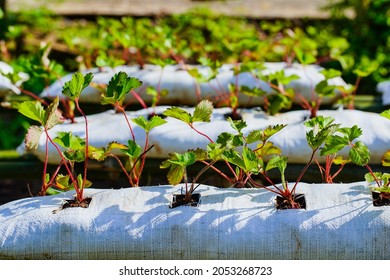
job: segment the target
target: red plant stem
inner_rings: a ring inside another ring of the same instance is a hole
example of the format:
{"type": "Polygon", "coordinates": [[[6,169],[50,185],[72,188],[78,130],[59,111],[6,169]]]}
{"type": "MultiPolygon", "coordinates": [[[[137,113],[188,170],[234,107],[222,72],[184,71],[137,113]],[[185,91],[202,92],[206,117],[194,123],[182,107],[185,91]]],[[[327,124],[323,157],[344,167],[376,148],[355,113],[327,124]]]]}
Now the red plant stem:
{"type": "Polygon", "coordinates": [[[375,175],[375,174],[372,170],[370,166],[367,164],[365,166],[368,170],[369,172],[373,177],[378,187],[380,188],[381,186],[379,182],[379,180],[375,175]]]}
{"type": "Polygon", "coordinates": [[[335,172],[333,176],[332,175],[331,179],[333,183],[333,179],[341,172],[345,165],[344,163],[342,164],[341,165],[337,171],[338,172],[335,172]]]}
{"type": "Polygon", "coordinates": [[[83,177],[83,181],[82,184],[81,189],[78,193],[77,191],[77,198],[80,203],[84,199],[83,196],[83,192],[87,178],[88,159],[89,153],[89,139],[88,126],[88,122],[87,117],[79,105],[79,99],[77,98],[76,97],[75,102],[77,109],[83,117],[85,121],[86,137],[85,142],[86,140],[85,151],[84,171],[83,177]]]}
{"type": "Polygon", "coordinates": [[[42,98],[38,96],[30,91],[20,88],[19,88],[22,93],[27,95],[38,101],[44,105],[47,106],[49,106],[49,104],[42,98]]]}
{"type": "Polygon", "coordinates": [[[199,102],[202,100],[201,92],[199,83],[195,80],[197,79],[194,79],[194,83],[195,93],[198,103],[199,102]]]}
{"type": "Polygon", "coordinates": [[[144,101],[141,97],[135,90],[131,90],[130,93],[134,96],[144,109],[148,108],[148,107],[144,101]]]}
{"type": "MultiPolygon", "coordinates": [[[[46,177],[48,161],[48,141],[49,143],[48,133],[46,133],[45,149],[45,157],[43,171],[42,183],[42,187],[46,188],[46,177]]],[[[45,129],[45,133],[46,132],[46,128],[43,129],[45,129]]]]}
{"type": "Polygon", "coordinates": [[[47,130],[45,128],[45,133],[47,138],[48,138],[50,142],[55,148],[59,154],[61,158],[62,162],[63,163],[71,179],[72,183],[78,182],[74,179],[73,173],[70,169],[65,159],[62,154],[61,150],[59,148],[54,142],[49,135],[47,130]]]}
{"type": "Polygon", "coordinates": [[[124,166],[122,162],[115,154],[109,153],[108,155],[112,157],[117,161],[120,166],[122,170],[125,174],[128,179],[129,182],[132,187],[134,187],[134,184],[131,177],[124,166]]]}
{"type": "MultiPolygon", "coordinates": [[[[215,166],[211,165],[210,168],[217,172],[217,173],[229,182],[232,183],[234,183],[234,180],[233,180],[227,176],[227,175],[217,168],[215,166]]],[[[210,163],[206,161],[200,161],[203,163],[207,165],[210,165],[210,163]]]]}
{"type": "Polygon", "coordinates": [[[303,176],[312,162],[314,158],[315,152],[316,154],[317,149],[314,149],[312,152],[311,156],[309,160],[306,164],[302,171],[301,172],[293,187],[291,191],[292,195],[294,193],[296,188],[298,184],[301,180],[303,176]]]}
{"type": "Polygon", "coordinates": [[[138,185],[140,178],[141,175],[145,164],[146,158],[146,154],[148,150],[149,140],[149,133],[146,133],[145,141],[144,150],[141,156],[141,165],[137,175],[137,185],[138,185]]]}
{"type": "MultiPolygon", "coordinates": [[[[194,127],[193,124],[189,124],[191,128],[199,134],[205,137],[212,143],[214,143],[214,141],[207,135],[201,132],[194,127]]],[[[234,170],[229,163],[225,160],[225,162],[230,170],[234,176],[237,181],[238,179],[238,177],[234,170]]]]}
{"type": "Polygon", "coordinates": [[[211,143],[215,143],[214,142],[209,136],[204,133],[201,132],[194,127],[192,123],[190,123],[189,126],[195,131],[199,134],[203,136],[208,139],[211,143]]]}
{"type": "Polygon", "coordinates": [[[362,77],[360,76],[358,76],[358,77],[355,84],[355,88],[353,92],[352,93],[351,100],[349,104],[348,105],[348,109],[354,109],[354,102],[357,91],[357,89],[360,83],[362,77]]]}
{"type": "Polygon", "coordinates": [[[135,141],[135,137],[132,127],[125,111],[119,104],[115,104],[117,105],[115,106],[118,110],[122,112],[124,116],[128,126],[130,130],[132,136],[132,140],[135,141]]]}
{"type": "Polygon", "coordinates": [[[276,194],[281,195],[283,194],[283,191],[274,184],[265,174],[266,173],[262,173],[267,180],[267,181],[271,183],[273,187],[277,189],[277,191],[273,190],[273,189],[263,185],[261,185],[254,181],[253,178],[249,178],[249,180],[254,186],[266,189],[266,190],[276,194]]]}
{"type": "MultiPolygon", "coordinates": [[[[153,145],[150,147],[141,154],[135,161],[130,171],[129,172],[130,174],[134,172],[134,177],[137,177],[137,174],[135,174],[135,168],[137,163],[140,159],[141,158],[149,151],[155,146],[153,145]]],[[[142,169],[141,171],[138,171],[138,174],[141,174],[142,173],[142,169]]],[[[138,183],[139,179],[137,178],[135,178],[138,183]]]]}

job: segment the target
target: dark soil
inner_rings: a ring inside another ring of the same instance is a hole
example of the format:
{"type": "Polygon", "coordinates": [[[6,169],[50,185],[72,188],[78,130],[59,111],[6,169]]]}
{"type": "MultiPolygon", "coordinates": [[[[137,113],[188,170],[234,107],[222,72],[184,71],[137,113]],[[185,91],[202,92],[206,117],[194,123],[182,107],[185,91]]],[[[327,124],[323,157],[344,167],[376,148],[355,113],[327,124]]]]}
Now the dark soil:
{"type": "Polygon", "coordinates": [[[63,204],[58,210],[54,210],[53,212],[54,214],[61,210],[68,208],[76,207],[87,208],[88,208],[90,203],[92,199],[91,197],[87,197],[82,201],[81,202],[76,199],[65,200],[63,204]]]}
{"type": "Polygon", "coordinates": [[[292,206],[291,202],[284,198],[280,196],[277,196],[276,199],[276,208],[280,210],[291,209],[306,209],[306,202],[304,194],[296,194],[294,195],[293,196],[293,200],[295,204],[295,207],[292,206]]]}
{"type": "Polygon", "coordinates": [[[175,208],[184,205],[188,206],[197,207],[200,201],[200,199],[201,195],[197,193],[196,194],[192,194],[190,199],[188,200],[185,199],[185,195],[183,194],[176,194],[173,196],[173,200],[170,206],[170,208],[175,208]]]}
{"type": "Polygon", "coordinates": [[[242,120],[242,115],[239,113],[228,113],[224,115],[224,116],[226,120],[229,116],[232,120],[242,120]]]}
{"type": "Polygon", "coordinates": [[[390,204],[390,194],[388,193],[384,193],[372,192],[373,204],[373,205],[378,207],[383,206],[389,206],[390,204]]]}

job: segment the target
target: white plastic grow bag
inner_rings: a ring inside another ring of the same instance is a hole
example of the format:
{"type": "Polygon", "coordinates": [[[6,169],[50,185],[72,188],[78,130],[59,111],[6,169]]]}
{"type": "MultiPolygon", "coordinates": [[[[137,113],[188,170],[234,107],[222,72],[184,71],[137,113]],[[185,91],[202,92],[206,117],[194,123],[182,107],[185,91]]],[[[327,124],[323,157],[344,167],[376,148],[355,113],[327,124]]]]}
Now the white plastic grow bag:
{"type": "MultiPolygon", "coordinates": [[[[89,69],[83,72],[91,72],[94,74],[93,85],[86,88],[80,98],[80,102],[100,103],[100,91],[98,85],[106,85],[114,74],[120,71],[126,72],[130,76],[140,79],[144,84],[136,90],[146,103],[151,103],[152,97],[145,92],[145,89],[150,86],[156,89],[168,90],[168,95],[161,98],[160,104],[195,105],[202,99],[207,98],[217,100],[226,99],[229,84],[245,85],[251,88],[255,87],[260,88],[268,93],[274,92],[271,88],[265,81],[255,78],[251,73],[247,72],[241,73],[236,77],[233,70],[234,65],[227,65],[222,66],[219,70],[219,74],[209,82],[199,83],[200,96],[196,91],[196,81],[188,72],[188,71],[179,65],[169,65],[163,68],[155,65],[147,65],[142,69],[138,66],[120,66],[115,68],[89,69]]],[[[315,87],[320,81],[324,80],[324,76],[319,72],[324,69],[317,65],[306,65],[294,64],[290,66],[283,62],[278,63],[264,63],[265,69],[261,73],[268,74],[284,70],[287,77],[296,74],[300,78],[291,82],[286,88],[292,88],[307,99],[311,100],[315,94],[315,87]]],[[[71,79],[72,74],[68,74],[43,91],[41,97],[49,97],[62,96],[62,89],[65,82],[71,79]]],[[[250,97],[243,94],[239,94],[239,102],[243,105],[260,105],[264,103],[263,97],[250,97]]],[[[346,86],[346,84],[341,77],[336,77],[328,81],[331,85],[346,86]]],[[[206,74],[210,72],[210,68],[198,65],[196,66],[184,66],[190,68],[196,67],[202,73],[206,74]]],[[[341,95],[339,93],[334,98],[324,98],[322,103],[327,104],[332,102],[341,95]]],[[[137,102],[133,96],[129,94],[126,101],[131,102],[137,102]]],[[[297,103],[301,102],[299,98],[295,98],[297,103]]]]}
{"type": "MultiPolygon", "coordinates": [[[[303,124],[310,114],[306,111],[298,110],[271,116],[263,112],[250,109],[243,109],[241,113],[248,126],[244,131],[244,133],[257,129],[264,129],[270,125],[283,124],[288,125],[269,139],[282,150],[282,154],[288,157],[290,163],[306,163],[311,154],[311,150],[307,142],[305,134],[308,128],[303,124]]],[[[390,147],[390,121],[378,114],[356,110],[319,110],[318,115],[334,117],[336,123],[340,123],[342,127],[351,127],[357,124],[363,131],[363,135],[359,138],[370,150],[370,164],[380,164],[383,155],[390,147]]],[[[149,144],[155,146],[146,154],[150,158],[167,158],[171,152],[183,153],[190,149],[205,148],[210,141],[193,131],[187,124],[175,119],[167,118],[167,123],[151,130],[149,144]]],[[[88,116],[89,130],[89,144],[96,147],[104,147],[109,143],[113,141],[126,144],[132,136],[123,115],[115,114],[111,111],[88,116]]],[[[195,127],[215,141],[221,132],[234,132],[224,115],[231,112],[229,108],[219,108],[214,110],[210,123],[195,123],[195,127]]],[[[83,118],[77,118],[76,123],[66,123],[56,126],[48,132],[53,139],[61,131],[69,131],[85,139],[85,124],[83,118]]],[[[136,141],[141,147],[145,141],[145,131],[133,123],[132,126],[136,141]]],[[[32,152],[42,161],[45,157],[45,149],[46,137],[43,133],[39,142],[38,149],[32,152]]],[[[49,162],[58,163],[60,158],[56,149],[49,143],[49,162]]],[[[151,110],[140,110],[126,113],[130,119],[142,115],[147,117],[151,110]]],[[[17,148],[21,154],[25,153],[24,142],[17,148]]],[[[168,107],[158,106],[155,112],[161,113],[168,107]]],[[[339,155],[347,157],[349,150],[342,150],[339,155]]],[[[324,157],[317,157],[320,162],[324,162],[324,157]]],[[[194,109],[188,108],[188,112],[194,109]]]]}
{"type": "Polygon", "coordinates": [[[182,186],[174,187],[166,186],[131,188],[115,190],[86,189],[86,195],[93,197],[89,208],[68,208],[52,213],[59,208],[64,199],[72,199],[72,192],[54,196],[28,198],[15,201],[0,206],[0,259],[193,259],[312,259],[316,260],[329,259],[390,259],[390,251],[388,239],[390,227],[390,207],[373,207],[370,193],[363,182],[347,184],[311,184],[299,183],[296,192],[305,194],[307,206],[305,210],[276,210],[273,204],[274,194],[261,189],[221,189],[209,186],[200,186],[198,190],[201,195],[201,202],[198,207],[183,206],[172,209],[168,207],[174,193],[179,193],[182,186]]]}
{"type": "Polygon", "coordinates": [[[9,74],[14,72],[13,68],[11,66],[4,62],[0,61],[0,97],[4,97],[9,94],[20,94],[20,89],[17,87],[21,85],[20,84],[28,79],[28,75],[24,73],[20,73],[18,74],[20,77],[20,81],[16,84],[14,84],[4,75],[9,74]]]}
{"type": "Polygon", "coordinates": [[[390,105],[390,81],[384,81],[377,84],[377,91],[381,93],[382,95],[382,103],[385,107],[386,106],[390,105]]]}

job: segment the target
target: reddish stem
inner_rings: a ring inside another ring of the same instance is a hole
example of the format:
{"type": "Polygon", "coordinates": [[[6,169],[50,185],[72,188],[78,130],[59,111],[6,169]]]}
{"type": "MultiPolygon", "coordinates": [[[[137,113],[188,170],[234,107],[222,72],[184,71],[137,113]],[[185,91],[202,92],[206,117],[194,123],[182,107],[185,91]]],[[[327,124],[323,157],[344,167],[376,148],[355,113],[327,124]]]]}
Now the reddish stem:
{"type": "Polygon", "coordinates": [[[83,111],[80,107],[78,97],[77,99],[76,97],[75,102],[77,109],[83,117],[85,121],[86,137],[85,142],[86,140],[85,151],[84,171],[83,177],[83,181],[82,184],[81,189],[77,194],[77,198],[79,202],[82,202],[84,198],[83,196],[83,192],[87,178],[88,159],[89,151],[89,141],[88,126],[88,122],[87,117],[83,111]]]}
{"type": "Polygon", "coordinates": [[[132,127],[125,111],[119,104],[116,104],[115,106],[118,110],[122,112],[124,116],[131,133],[133,141],[135,141],[135,135],[133,131],[132,127]]]}

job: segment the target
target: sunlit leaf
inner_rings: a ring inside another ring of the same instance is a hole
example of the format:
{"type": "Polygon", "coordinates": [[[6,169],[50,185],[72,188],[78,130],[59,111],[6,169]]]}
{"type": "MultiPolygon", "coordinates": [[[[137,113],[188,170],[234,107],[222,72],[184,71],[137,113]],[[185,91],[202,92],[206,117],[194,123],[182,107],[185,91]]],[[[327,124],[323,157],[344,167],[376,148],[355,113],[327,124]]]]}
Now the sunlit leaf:
{"type": "Polygon", "coordinates": [[[75,72],[72,76],[71,80],[65,82],[62,92],[63,94],[73,100],[74,100],[80,96],[82,92],[91,82],[93,78],[93,74],[92,73],[88,73],[84,75],[80,72],[75,72]]]}
{"type": "Polygon", "coordinates": [[[43,132],[43,129],[40,127],[33,125],[31,126],[30,126],[27,132],[25,139],[25,146],[28,151],[31,150],[35,150],[37,149],[39,144],[39,140],[43,132]]]}
{"type": "Polygon", "coordinates": [[[213,105],[211,101],[207,100],[202,100],[202,101],[198,103],[198,104],[195,108],[192,119],[192,122],[208,122],[210,121],[213,110],[213,105]]]}
{"type": "Polygon", "coordinates": [[[19,106],[18,111],[25,116],[33,120],[37,121],[41,124],[45,123],[45,118],[46,114],[44,109],[41,103],[37,101],[23,101],[19,106]]]}

